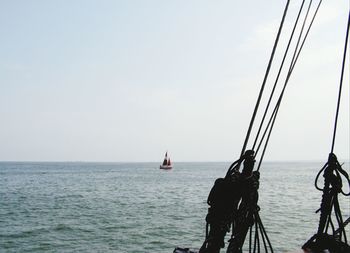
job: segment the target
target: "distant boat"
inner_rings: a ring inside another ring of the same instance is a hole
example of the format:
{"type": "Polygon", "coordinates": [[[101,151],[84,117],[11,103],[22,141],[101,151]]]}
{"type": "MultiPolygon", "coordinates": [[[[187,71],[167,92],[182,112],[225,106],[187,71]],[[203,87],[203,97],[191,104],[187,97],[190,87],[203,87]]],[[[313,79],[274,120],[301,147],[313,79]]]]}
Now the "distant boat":
{"type": "Polygon", "coordinates": [[[160,169],[164,169],[167,170],[172,169],[172,164],[170,158],[168,158],[168,155],[166,151],[165,156],[163,162],[160,166],[160,169]]]}

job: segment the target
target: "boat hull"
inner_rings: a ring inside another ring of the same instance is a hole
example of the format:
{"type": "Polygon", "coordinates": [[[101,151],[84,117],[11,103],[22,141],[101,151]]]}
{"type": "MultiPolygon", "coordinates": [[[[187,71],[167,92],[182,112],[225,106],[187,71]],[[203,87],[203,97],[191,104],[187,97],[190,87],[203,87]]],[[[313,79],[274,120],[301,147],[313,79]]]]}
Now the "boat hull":
{"type": "Polygon", "coordinates": [[[167,170],[168,170],[172,169],[172,165],[160,165],[160,169],[167,170]]]}

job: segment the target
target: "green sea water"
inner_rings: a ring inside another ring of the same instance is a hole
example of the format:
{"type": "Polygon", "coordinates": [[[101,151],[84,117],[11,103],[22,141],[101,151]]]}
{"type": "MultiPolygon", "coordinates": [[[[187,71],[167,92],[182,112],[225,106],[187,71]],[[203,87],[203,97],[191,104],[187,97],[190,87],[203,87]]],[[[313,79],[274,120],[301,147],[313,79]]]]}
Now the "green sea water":
{"type": "MultiPolygon", "coordinates": [[[[0,165],[0,252],[104,252],[137,253],[154,252],[171,253],[176,246],[199,248],[205,236],[205,217],[207,210],[206,198],[216,178],[224,176],[230,163],[175,163],[172,171],[159,170],[159,163],[2,163],[0,165]]],[[[322,194],[313,187],[315,176],[323,164],[304,162],[290,163],[265,163],[261,169],[260,197],[261,217],[276,252],[286,252],[300,249],[301,245],[316,232],[319,215],[314,213],[319,207],[322,194]]],[[[342,197],[341,202],[344,218],[350,217],[350,200],[342,197]]],[[[349,173],[349,163],[343,165],[349,173]]],[[[347,226],[347,234],[350,239],[350,230],[347,226]]]]}

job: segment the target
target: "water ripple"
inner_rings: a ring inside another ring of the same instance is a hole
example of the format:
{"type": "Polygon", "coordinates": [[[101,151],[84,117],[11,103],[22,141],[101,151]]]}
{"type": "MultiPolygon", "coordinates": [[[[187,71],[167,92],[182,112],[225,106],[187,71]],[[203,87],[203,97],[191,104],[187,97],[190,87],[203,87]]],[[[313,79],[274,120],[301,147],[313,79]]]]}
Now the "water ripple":
{"type": "MultiPolygon", "coordinates": [[[[207,210],[206,199],[215,179],[225,174],[228,163],[177,163],[172,171],[160,171],[157,164],[147,163],[143,164],[83,163],[0,163],[0,252],[79,252],[156,253],[172,252],[175,246],[199,248],[204,237],[205,229],[205,217],[207,210]]],[[[261,172],[261,183],[260,196],[261,216],[273,244],[276,252],[286,252],[298,249],[316,230],[319,216],[313,212],[319,208],[321,194],[313,188],[314,176],[322,164],[314,163],[273,163],[265,165],[261,172]]],[[[342,198],[343,213],[345,218],[349,216],[348,202],[342,198]]]]}

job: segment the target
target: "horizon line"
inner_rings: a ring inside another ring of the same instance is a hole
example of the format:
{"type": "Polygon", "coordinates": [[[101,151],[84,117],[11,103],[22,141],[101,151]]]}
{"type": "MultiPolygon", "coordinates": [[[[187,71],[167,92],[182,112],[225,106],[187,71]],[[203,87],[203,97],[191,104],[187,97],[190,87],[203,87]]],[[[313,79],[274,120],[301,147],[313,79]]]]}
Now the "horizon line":
{"type": "MultiPolygon", "coordinates": [[[[161,161],[98,161],[78,160],[49,160],[51,161],[45,160],[0,160],[0,163],[158,163],[161,161]]],[[[299,160],[267,160],[262,162],[273,162],[271,163],[286,162],[325,162],[325,160],[319,159],[310,159],[308,160],[303,159],[299,160]]],[[[233,161],[226,161],[220,160],[222,161],[181,161],[173,162],[174,164],[179,163],[231,163],[235,161],[231,160],[233,161]]],[[[350,159],[349,159],[342,161],[345,162],[350,162],[350,159]]]]}

